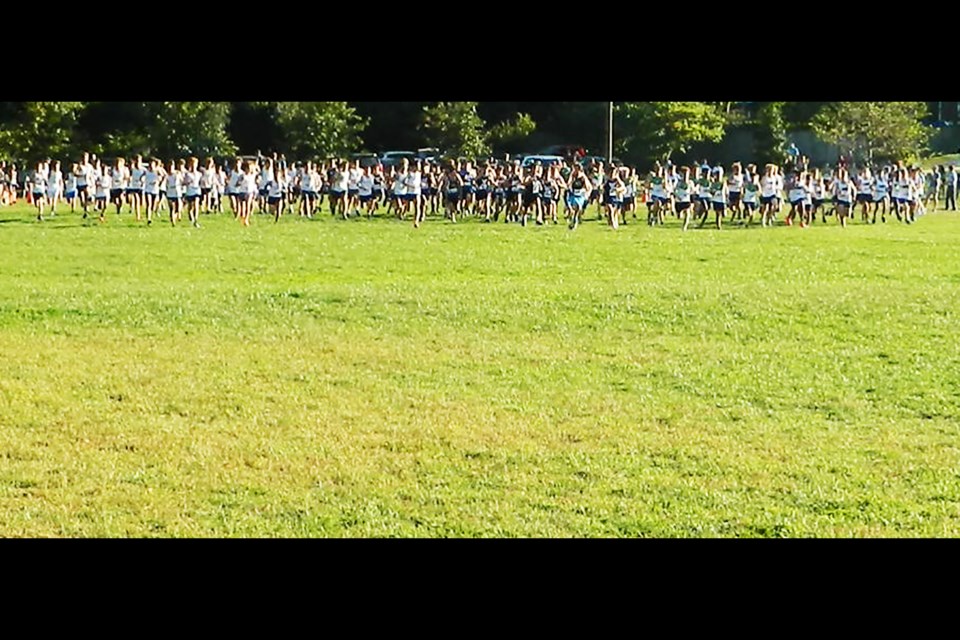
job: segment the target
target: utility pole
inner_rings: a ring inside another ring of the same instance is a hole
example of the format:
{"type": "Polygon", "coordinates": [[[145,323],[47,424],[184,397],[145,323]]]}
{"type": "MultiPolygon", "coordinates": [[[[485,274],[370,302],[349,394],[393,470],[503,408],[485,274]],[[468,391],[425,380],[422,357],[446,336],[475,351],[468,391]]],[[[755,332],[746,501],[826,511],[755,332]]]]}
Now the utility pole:
{"type": "Polygon", "coordinates": [[[607,148],[606,159],[608,165],[612,164],[613,154],[613,139],[614,117],[614,103],[609,101],[608,105],[607,148]]]}

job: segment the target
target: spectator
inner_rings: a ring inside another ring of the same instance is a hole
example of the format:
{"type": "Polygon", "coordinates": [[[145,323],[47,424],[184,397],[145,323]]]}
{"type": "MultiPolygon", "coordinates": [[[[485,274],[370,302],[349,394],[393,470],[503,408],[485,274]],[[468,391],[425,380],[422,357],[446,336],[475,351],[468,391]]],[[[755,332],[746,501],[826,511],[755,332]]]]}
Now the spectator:
{"type": "Polygon", "coordinates": [[[946,189],[946,193],[945,210],[957,211],[956,204],[957,175],[955,165],[951,165],[944,177],[944,181],[946,189]]]}

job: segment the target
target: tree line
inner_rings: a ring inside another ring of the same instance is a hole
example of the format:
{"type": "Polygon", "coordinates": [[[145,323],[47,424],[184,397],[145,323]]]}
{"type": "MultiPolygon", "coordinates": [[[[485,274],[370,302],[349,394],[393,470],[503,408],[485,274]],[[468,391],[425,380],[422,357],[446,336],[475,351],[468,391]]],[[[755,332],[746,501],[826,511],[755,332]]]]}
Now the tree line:
{"type": "MultiPolygon", "coordinates": [[[[608,102],[0,102],[0,157],[29,163],[47,157],[66,158],[87,150],[103,157],[141,155],[162,157],[209,156],[279,152],[298,158],[322,158],[364,151],[403,150],[434,146],[451,155],[477,157],[493,154],[533,152],[554,144],[574,144],[602,155],[605,149],[608,102]]],[[[838,145],[844,152],[861,159],[912,159],[924,154],[932,132],[930,103],[914,102],[617,102],[614,111],[615,155],[624,161],[641,166],[668,159],[681,160],[694,149],[707,149],[735,129],[752,129],[756,142],[753,163],[785,161],[788,130],[811,129],[824,141],[838,145]]]]}

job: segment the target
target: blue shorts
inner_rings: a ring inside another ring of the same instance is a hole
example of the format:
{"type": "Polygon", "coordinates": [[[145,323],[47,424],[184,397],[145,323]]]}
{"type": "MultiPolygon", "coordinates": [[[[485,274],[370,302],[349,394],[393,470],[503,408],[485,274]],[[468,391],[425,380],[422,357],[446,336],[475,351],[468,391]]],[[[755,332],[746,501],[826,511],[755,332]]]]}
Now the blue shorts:
{"type": "Polygon", "coordinates": [[[366,203],[370,202],[373,198],[373,197],[372,193],[368,195],[359,195],[359,201],[362,203],[366,203]]]}
{"type": "Polygon", "coordinates": [[[604,205],[618,207],[622,205],[622,203],[620,199],[608,197],[604,199],[604,205]]]}
{"type": "Polygon", "coordinates": [[[462,188],[463,194],[470,194],[475,193],[475,189],[473,185],[464,185],[462,188]]]}
{"type": "Polygon", "coordinates": [[[107,196],[105,195],[98,195],[94,198],[98,201],[100,201],[104,202],[107,200],[107,196]]]}
{"type": "Polygon", "coordinates": [[[281,197],[269,197],[268,196],[267,201],[269,205],[274,205],[279,204],[282,199],[281,197]]]}
{"type": "Polygon", "coordinates": [[[422,187],[421,194],[424,197],[432,197],[434,194],[434,189],[430,187],[422,187]]]}
{"type": "Polygon", "coordinates": [[[668,201],[668,199],[664,197],[658,196],[653,195],[652,197],[651,195],[652,201],[661,204],[666,204],[668,201]]]}
{"type": "Polygon", "coordinates": [[[310,190],[304,190],[306,191],[302,191],[302,195],[305,197],[311,198],[315,198],[317,195],[316,191],[310,190]]]}
{"type": "Polygon", "coordinates": [[[261,197],[265,197],[268,195],[269,191],[268,189],[260,189],[259,192],[259,196],[261,197]]]}
{"type": "Polygon", "coordinates": [[[482,200],[487,198],[490,194],[489,190],[483,189],[477,189],[475,192],[476,198],[482,200]]]}
{"type": "Polygon", "coordinates": [[[754,201],[750,202],[744,200],[743,204],[745,208],[749,211],[752,211],[757,209],[758,207],[758,203],[754,201]]]}
{"type": "Polygon", "coordinates": [[[187,195],[183,198],[187,201],[191,201],[190,202],[198,200],[201,196],[199,194],[195,195],[187,195]]]}
{"type": "Polygon", "coordinates": [[[76,191],[69,191],[65,193],[64,197],[68,199],[70,199],[75,198],[77,194],[76,191]]]}
{"type": "Polygon", "coordinates": [[[170,195],[166,196],[167,200],[171,202],[175,201],[179,202],[182,198],[178,196],[168,196],[170,195]]]}
{"type": "Polygon", "coordinates": [[[567,206],[571,208],[583,209],[587,203],[586,197],[582,195],[577,195],[569,194],[567,197],[567,206]]]}
{"type": "Polygon", "coordinates": [[[407,193],[402,196],[402,199],[411,202],[416,201],[420,194],[411,193],[407,193]]]}
{"type": "Polygon", "coordinates": [[[358,196],[360,190],[356,189],[348,189],[348,194],[350,197],[354,197],[358,196]]]}

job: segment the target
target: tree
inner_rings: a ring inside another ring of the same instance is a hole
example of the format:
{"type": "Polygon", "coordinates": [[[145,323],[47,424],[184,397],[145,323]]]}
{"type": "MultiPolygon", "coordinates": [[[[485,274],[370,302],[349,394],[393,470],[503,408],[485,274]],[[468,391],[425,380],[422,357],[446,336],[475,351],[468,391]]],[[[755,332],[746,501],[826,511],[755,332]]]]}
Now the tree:
{"type": "Polygon", "coordinates": [[[144,105],[151,119],[146,131],[150,154],[166,157],[201,156],[221,156],[236,153],[236,147],[227,133],[231,108],[229,102],[151,102],[144,105]]]}
{"type": "Polygon", "coordinates": [[[718,142],[723,138],[725,118],[717,106],[701,102],[626,102],[616,106],[617,119],[615,129],[619,141],[618,150],[626,158],[634,160],[668,160],[673,154],[686,152],[693,144],[706,141],[718,142]]]}
{"type": "Polygon", "coordinates": [[[481,157],[489,154],[490,150],[484,128],[485,123],[477,114],[477,102],[441,102],[435,105],[424,107],[419,129],[424,132],[427,142],[447,153],[471,157],[481,157]]]}
{"type": "Polygon", "coordinates": [[[854,158],[871,162],[877,156],[889,160],[912,160],[926,147],[932,132],[931,128],[923,124],[922,120],[929,115],[927,103],[917,102],[840,102],[826,105],[811,122],[812,128],[823,140],[840,146],[842,152],[851,154],[854,158]]]}
{"type": "Polygon", "coordinates": [[[759,104],[756,114],[757,137],[756,142],[756,160],[759,166],[769,163],[778,164],[783,164],[787,157],[786,150],[787,139],[785,122],[783,114],[785,102],[767,102],[759,104]]]}
{"type": "Polygon", "coordinates": [[[4,103],[0,109],[0,154],[6,157],[30,162],[48,157],[55,158],[69,155],[73,150],[72,143],[75,133],[78,116],[84,106],[83,102],[16,102],[4,103]]]}
{"type": "Polygon", "coordinates": [[[517,113],[513,120],[501,122],[490,128],[487,138],[493,147],[509,153],[521,152],[526,140],[536,129],[536,123],[528,113],[517,113]]]}
{"type": "Polygon", "coordinates": [[[277,121],[284,132],[286,149],[296,156],[302,158],[326,156],[340,156],[357,150],[363,144],[359,134],[366,128],[368,121],[358,115],[353,107],[349,106],[347,102],[279,102],[272,103],[276,113],[277,121]]]}

